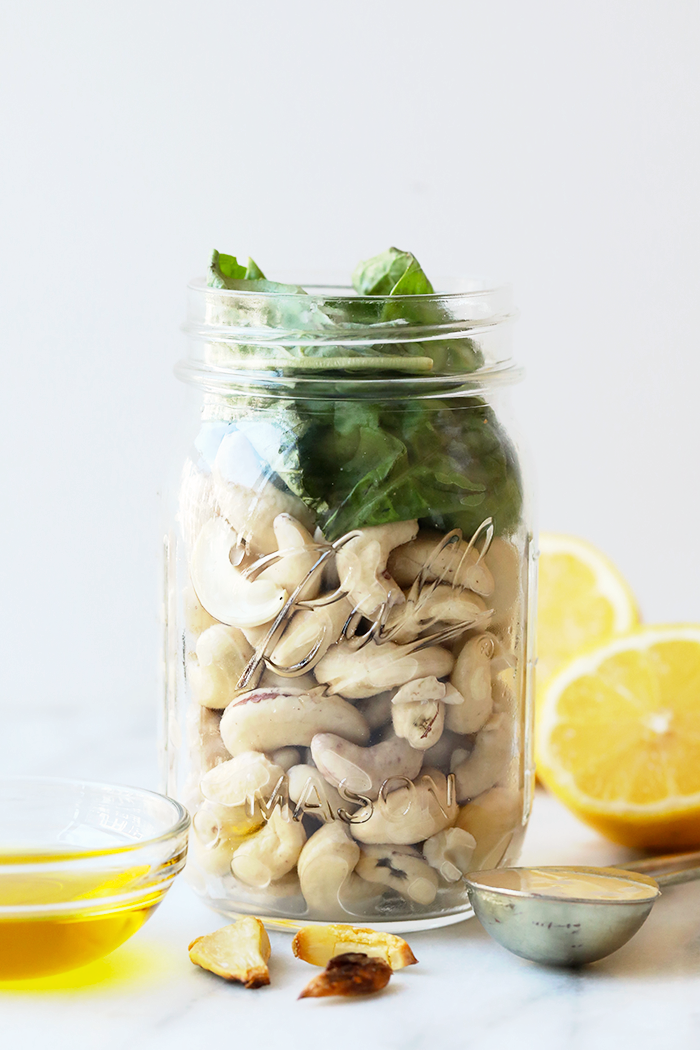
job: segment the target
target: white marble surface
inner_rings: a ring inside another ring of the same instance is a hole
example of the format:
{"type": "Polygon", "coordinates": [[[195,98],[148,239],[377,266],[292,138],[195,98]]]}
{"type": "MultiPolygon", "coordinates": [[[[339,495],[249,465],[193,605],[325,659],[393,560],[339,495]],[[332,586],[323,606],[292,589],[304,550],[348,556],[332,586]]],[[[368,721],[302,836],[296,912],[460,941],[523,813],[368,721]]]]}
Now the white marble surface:
{"type": "MultiPolygon", "coordinates": [[[[50,981],[42,990],[6,986],[0,990],[0,1029],[4,1046],[58,1050],[190,1050],[210,1047],[321,1048],[328,1050],[450,1050],[535,1047],[539,1050],[618,1050],[668,1047],[683,1050],[700,1044],[700,884],[679,887],[665,894],[634,941],[611,957],[577,973],[545,969],[513,957],[488,939],[476,920],[408,937],[420,963],[395,975],[387,991],[366,1001],[316,1000],[297,1001],[298,992],[316,970],[292,957],[287,935],[272,934],[271,986],[251,993],[191,966],[185,949],[191,938],[222,925],[222,919],[199,903],[181,881],[141,932],[101,964],[50,981]]],[[[609,863],[627,856],[578,823],[550,798],[539,794],[524,856],[530,862],[609,863]]]]}

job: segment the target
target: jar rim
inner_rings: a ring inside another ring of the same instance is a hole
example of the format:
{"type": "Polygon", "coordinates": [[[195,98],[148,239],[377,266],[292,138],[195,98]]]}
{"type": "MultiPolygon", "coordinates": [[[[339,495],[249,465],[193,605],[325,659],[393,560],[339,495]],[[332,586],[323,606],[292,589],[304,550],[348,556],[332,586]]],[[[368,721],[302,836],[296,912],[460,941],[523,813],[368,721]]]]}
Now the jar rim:
{"type": "Polygon", "coordinates": [[[187,381],[220,388],[223,383],[241,382],[246,388],[274,375],[303,377],[309,391],[340,377],[374,387],[390,378],[392,385],[420,382],[422,388],[446,378],[450,386],[467,382],[470,388],[515,380],[519,374],[513,362],[506,332],[516,317],[510,285],[477,278],[446,279],[437,293],[410,295],[358,295],[350,285],[332,283],[329,276],[321,283],[307,282],[296,290],[211,288],[201,276],[188,283],[189,309],[183,329],[192,344],[189,359],[179,364],[175,374],[187,381]]]}
{"type": "Polygon", "coordinates": [[[305,290],[298,292],[288,292],[217,288],[208,285],[206,276],[192,278],[186,286],[191,290],[217,293],[229,297],[261,297],[278,299],[282,297],[305,301],[311,298],[359,299],[368,302],[424,301],[448,299],[472,298],[485,295],[499,295],[512,298],[512,283],[491,278],[463,277],[443,277],[438,284],[441,289],[431,293],[391,295],[359,295],[351,285],[338,275],[301,274],[297,275],[280,274],[279,283],[295,284],[305,290]],[[442,286],[451,284],[455,286],[452,290],[442,286]],[[333,291],[337,295],[327,295],[333,291]]]}
{"type": "Polygon", "coordinates": [[[410,396],[422,398],[438,398],[482,395],[495,388],[512,385],[523,379],[524,369],[512,363],[456,375],[392,375],[389,380],[386,374],[370,376],[364,375],[343,376],[340,380],[328,373],[313,376],[293,374],[272,368],[254,370],[250,369],[219,368],[182,358],[173,368],[175,377],[188,384],[201,387],[208,393],[226,396],[238,391],[283,399],[312,400],[338,396],[337,389],[342,387],[342,399],[357,400],[393,400],[410,396]]]}

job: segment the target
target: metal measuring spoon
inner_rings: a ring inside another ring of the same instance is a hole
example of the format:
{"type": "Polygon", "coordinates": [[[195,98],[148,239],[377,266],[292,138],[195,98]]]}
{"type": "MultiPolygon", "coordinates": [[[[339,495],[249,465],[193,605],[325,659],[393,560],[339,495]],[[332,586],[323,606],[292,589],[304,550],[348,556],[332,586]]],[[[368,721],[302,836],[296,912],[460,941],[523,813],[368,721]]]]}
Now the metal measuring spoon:
{"type": "Polygon", "coordinates": [[[520,957],[544,964],[559,966],[577,966],[603,958],[623,946],[640,928],[661,892],[660,888],[700,878],[700,856],[698,852],[651,858],[607,868],[588,867],[503,868],[469,873],[466,880],[470,900],[475,913],[485,930],[500,944],[520,957]]]}

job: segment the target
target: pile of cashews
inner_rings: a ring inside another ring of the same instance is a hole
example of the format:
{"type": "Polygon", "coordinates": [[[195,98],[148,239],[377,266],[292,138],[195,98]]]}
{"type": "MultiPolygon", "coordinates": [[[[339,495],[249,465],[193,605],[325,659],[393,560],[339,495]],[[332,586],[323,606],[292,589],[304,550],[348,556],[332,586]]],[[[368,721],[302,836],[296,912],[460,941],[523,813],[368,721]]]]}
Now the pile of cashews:
{"type": "Polygon", "coordinates": [[[357,529],[330,545],[320,534],[306,505],[268,479],[250,489],[214,471],[209,476],[185,473],[181,509],[189,576],[185,592],[190,773],[186,800],[193,813],[191,860],[203,879],[216,880],[216,895],[268,908],[270,914],[300,914],[322,920],[427,914],[467,898],[461,880],[469,870],[501,863],[523,820],[517,639],[523,600],[523,558],[514,542],[486,530],[469,542],[456,531],[445,536],[409,520],[357,529]]]}

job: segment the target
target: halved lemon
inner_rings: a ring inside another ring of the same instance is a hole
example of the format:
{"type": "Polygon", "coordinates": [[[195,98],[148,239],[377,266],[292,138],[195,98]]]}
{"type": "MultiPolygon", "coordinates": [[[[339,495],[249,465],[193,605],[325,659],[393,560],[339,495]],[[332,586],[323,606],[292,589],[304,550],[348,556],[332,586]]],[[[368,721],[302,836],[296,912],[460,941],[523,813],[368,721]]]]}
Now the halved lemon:
{"type": "Polygon", "coordinates": [[[549,677],[578,653],[628,631],[638,624],[639,616],[635,600],[627,583],[612,563],[595,547],[580,539],[569,535],[542,533],[539,538],[540,552],[538,576],[537,675],[537,693],[540,698],[549,677]]]}
{"type": "Polygon", "coordinates": [[[669,849],[700,847],[700,624],[646,625],[579,656],[551,678],[541,699],[537,738],[537,770],[545,785],[582,819],[614,841],[631,847],[669,849]]]}

